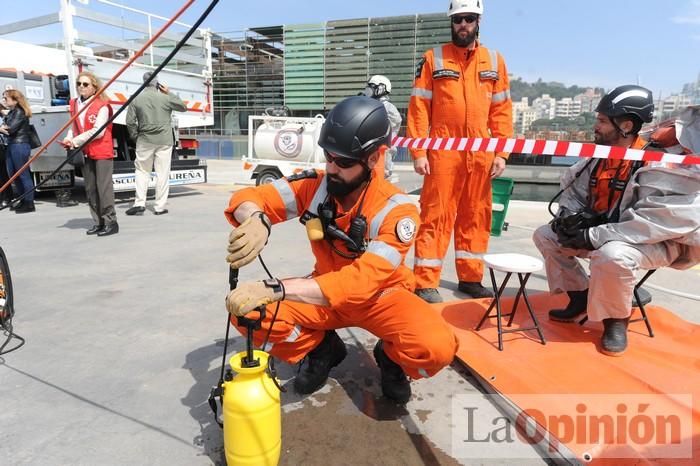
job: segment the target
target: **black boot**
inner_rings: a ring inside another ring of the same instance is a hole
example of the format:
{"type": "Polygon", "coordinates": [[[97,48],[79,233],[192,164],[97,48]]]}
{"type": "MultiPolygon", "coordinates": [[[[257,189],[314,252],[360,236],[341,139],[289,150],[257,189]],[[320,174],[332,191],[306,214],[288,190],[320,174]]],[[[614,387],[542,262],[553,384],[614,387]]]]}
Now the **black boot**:
{"type": "Polygon", "coordinates": [[[420,288],[415,290],[415,294],[422,299],[428,303],[440,303],[444,301],[436,288],[420,288]]]}
{"type": "Polygon", "coordinates": [[[484,288],[480,282],[471,282],[459,281],[458,286],[458,290],[463,293],[467,294],[470,298],[474,299],[483,298],[491,298],[494,296],[493,292],[489,289],[485,287],[484,288]]]}
{"type": "Polygon", "coordinates": [[[103,229],[96,233],[98,237],[101,237],[113,235],[118,233],[119,231],[119,226],[116,222],[114,223],[108,224],[103,227],[103,229]]]}
{"type": "Polygon", "coordinates": [[[388,357],[383,350],[383,341],[379,340],[375,346],[373,353],[375,360],[381,371],[381,386],[383,395],[399,404],[406,404],[409,400],[411,396],[411,391],[410,382],[402,368],[388,357]]]}
{"type": "Polygon", "coordinates": [[[97,234],[103,230],[104,229],[104,225],[100,224],[96,224],[85,232],[88,235],[93,235],[97,234]]]}
{"type": "Polygon", "coordinates": [[[15,209],[15,213],[19,214],[26,213],[35,212],[36,209],[33,201],[23,201],[21,205],[15,209]]]}
{"type": "Polygon", "coordinates": [[[135,215],[141,215],[145,212],[145,207],[141,206],[134,206],[126,210],[126,215],[132,216],[135,215]]]}
{"type": "Polygon", "coordinates": [[[566,291],[570,299],[568,304],[565,309],[557,309],[549,311],[549,316],[551,320],[563,322],[572,322],[576,320],[578,316],[585,313],[587,309],[587,301],[588,289],[581,291],[566,291]]]}
{"type": "Polygon", "coordinates": [[[345,345],[335,331],[327,331],[323,340],[318,346],[308,353],[305,359],[308,363],[302,368],[300,365],[300,370],[293,383],[295,391],[300,394],[310,394],[324,386],[328,377],[330,370],[342,362],[347,355],[347,351],[345,345]]]}
{"type": "Polygon", "coordinates": [[[603,353],[610,356],[619,356],[623,354],[627,347],[627,331],[629,320],[629,318],[624,318],[620,319],[616,318],[609,318],[607,319],[603,319],[604,330],[601,341],[603,353]]]}

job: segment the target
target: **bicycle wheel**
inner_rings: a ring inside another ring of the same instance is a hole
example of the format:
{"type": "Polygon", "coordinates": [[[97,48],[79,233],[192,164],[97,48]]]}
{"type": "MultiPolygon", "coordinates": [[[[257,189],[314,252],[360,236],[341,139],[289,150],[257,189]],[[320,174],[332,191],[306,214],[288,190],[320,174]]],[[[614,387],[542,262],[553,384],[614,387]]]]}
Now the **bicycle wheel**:
{"type": "Polygon", "coordinates": [[[8,263],[4,252],[0,246],[0,327],[9,327],[12,318],[14,313],[13,304],[13,293],[11,277],[8,263]]]}

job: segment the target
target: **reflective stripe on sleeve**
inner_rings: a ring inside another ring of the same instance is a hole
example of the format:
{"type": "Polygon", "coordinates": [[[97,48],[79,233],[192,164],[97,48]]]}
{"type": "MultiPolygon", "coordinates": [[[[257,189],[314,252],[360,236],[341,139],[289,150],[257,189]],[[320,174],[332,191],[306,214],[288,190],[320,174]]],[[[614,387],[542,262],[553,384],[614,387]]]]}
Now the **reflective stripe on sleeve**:
{"type": "Polygon", "coordinates": [[[507,100],[511,98],[509,89],[507,90],[502,92],[496,93],[492,95],[492,102],[495,103],[501,102],[507,100]]]}
{"type": "Polygon", "coordinates": [[[374,216],[370,224],[369,235],[370,240],[377,238],[379,234],[379,231],[388,213],[396,206],[408,204],[413,204],[412,198],[405,194],[399,193],[391,196],[384,207],[374,216]]]}
{"type": "Polygon", "coordinates": [[[432,98],[432,91],[426,89],[418,88],[413,88],[411,95],[412,96],[420,97],[423,98],[431,100],[432,98]]]}
{"type": "Polygon", "coordinates": [[[298,216],[297,206],[295,196],[287,180],[283,178],[274,181],[271,184],[276,190],[280,196],[285,206],[286,214],[286,221],[297,216],[298,216]]]}
{"type": "Polygon", "coordinates": [[[395,269],[401,264],[402,258],[400,253],[393,247],[383,242],[379,241],[371,241],[366,251],[381,257],[388,261],[395,269]]]}

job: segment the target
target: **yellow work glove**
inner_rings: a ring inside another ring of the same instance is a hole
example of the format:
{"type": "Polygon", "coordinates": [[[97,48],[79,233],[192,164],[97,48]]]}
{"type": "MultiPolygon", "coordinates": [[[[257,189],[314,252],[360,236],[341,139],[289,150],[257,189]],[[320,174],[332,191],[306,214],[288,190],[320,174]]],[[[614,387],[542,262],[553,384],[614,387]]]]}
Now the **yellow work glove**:
{"type": "Polygon", "coordinates": [[[230,263],[230,267],[234,269],[238,269],[254,260],[259,254],[267,242],[271,228],[271,224],[266,215],[262,212],[255,212],[238,227],[233,230],[229,236],[228,254],[226,260],[230,263]]]}
{"type": "Polygon", "coordinates": [[[242,283],[234,290],[229,293],[226,299],[226,306],[229,313],[236,316],[244,316],[249,312],[259,307],[279,301],[283,300],[285,296],[284,285],[277,279],[267,279],[269,280],[242,283]]]}

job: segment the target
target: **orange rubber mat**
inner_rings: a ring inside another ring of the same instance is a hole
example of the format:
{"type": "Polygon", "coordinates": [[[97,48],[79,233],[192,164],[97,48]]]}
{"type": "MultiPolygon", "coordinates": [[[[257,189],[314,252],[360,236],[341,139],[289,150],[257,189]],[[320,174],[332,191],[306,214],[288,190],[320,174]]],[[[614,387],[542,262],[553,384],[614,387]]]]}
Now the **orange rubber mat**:
{"type": "MultiPolygon", "coordinates": [[[[566,416],[574,420],[581,411],[588,415],[606,413],[621,421],[614,435],[632,432],[632,425],[639,431],[633,437],[637,444],[623,436],[614,441],[602,440],[603,433],[595,441],[560,431],[566,428],[561,424],[543,422],[544,428],[581,461],[592,464],[700,464],[700,326],[688,322],[659,306],[647,305],[646,309],[655,334],[654,339],[648,336],[644,322],[630,323],[628,334],[629,344],[627,351],[619,357],[606,356],[600,352],[601,323],[561,323],[548,320],[547,313],[550,309],[563,307],[568,301],[565,294],[555,295],[543,293],[528,296],[546,339],[546,345],[541,345],[536,330],[504,334],[504,351],[498,351],[496,317],[488,319],[479,332],[474,329],[491,301],[487,299],[450,302],[436,306],[453,328],[461,343],[457,357],[480,379],[488,391],[504,398],[527,413],[533,408],[545,416],[566,416]],[[646,436],[641,422],[664,413],[668,415],[653,440],[646,436]],[[664,456],[668,451],[657,448],[658,432],[668,426],[666,442],[674,450],[671,458],[664,456]],[[632,409],[616,404],[618,400],[651,400],[648,413],[641,402],[632,409]],[[587,412],[569,401],[573,397],[591,409],[587,412]],[[674,432],[671,420],[680,421],[680,427],[674,432]],[[678,458],[678,448],[685,448],[678,458]],[[623,425],[625,419],[634,421],[623,425]],[[670,413],[679,415],[671,419],[670,413]]],[[[532,322],[522,299],[518,307],[512,328],[532,326],[532,322]]],[[[502,299],[502,312],[509,312],[514,302],[512,297],[502,299]]],[[[636,309],[633,318],[640,317],[636,309]]],[[[503,317],[504,329],[508,319],[503,317]]]]}

